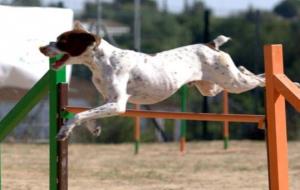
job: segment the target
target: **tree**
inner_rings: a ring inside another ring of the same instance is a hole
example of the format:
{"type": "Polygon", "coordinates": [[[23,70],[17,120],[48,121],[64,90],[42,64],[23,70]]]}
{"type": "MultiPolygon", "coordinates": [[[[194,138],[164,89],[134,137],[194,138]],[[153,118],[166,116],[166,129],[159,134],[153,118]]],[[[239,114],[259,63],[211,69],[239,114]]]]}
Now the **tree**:
{"type": "Polygon", "coordinates": [[[275,13],[283,17],[288,19],[297,17],[299,14],[298,8],[297,7],[298,3],[296,1],[290,0],[287,0],[283,1],[276,6],[275,5],[274,12],[275,13]]]}
{"type": "MultiPolygon", "coordinates": [[[[222,46],[222,50],[230,54],[237,66],[241,65],[258,74],[264,72],[263,59],[263,44],[272,43],[282,43],[284,47],[285,70],[287,75],[292,79],[299,82],[300,58],[300,48],[296,42],[300,41],[300,23],[295,19],[289,19],[299,16],[300,1],[294,0],[288,0],[282,2],[276,6],[272,12],[262,11],[258,14],[256,10],[252,8],[244,12],[223,18],[215,16],[211,13],[211,39],[221,34],[231,37],[233,40],[222,46]],[[275,14],[283,16],[288,19],[279,19],[275,14]],[[291,8],[292,13],[287,14],[291,8]]],[[[142,51],[148,53],[152,53],[194,43],[201,43],[203,38],[203,15],[205,7],[203,3],[197,2],[186,11],[178,14],[173,14],[166,11],[160,11],[150,0],[146,1],[142,0],[142,51]]],[[[254,96],[253,91],[246,93],[235,95],[230,95],[230,111],[233,113],[242,113],[265,114],[263,102],[264,96],[263,90],[260,87],[258,96],[254,96]]],[[[103,3],[103,17],[106,19],[112,19],[127,25],[133,28],[133,0],[116,0],[113,4],[103,3]]],[[[115,142],[129,141],[130,137],[130,125],[127,120],[108,119],[103,119],[104,126],[109,125],[108,131],[102,134],[109,134],[105,138],[110,142],[112,138],[115,142]],[[120,134],[120,129],[117,125],[127,126],[120,134]]],[[[231,137],[237,139],[247,138],[256,139],[263,138],[263,132],[257,130],[255,125],[248,125],[248,127],[233,127],[231,137]]],[[[289,121],[289,137],[295,139],[300,137],[299,119],[293,109],[288,109],[289,121]]],[[[197,112],[201,111],[202,96],[195,89],[189,90],[189,110],[197,112]]],[[[133,49],[133,33],[131,32],[125,36],[122,36],[115,39],[121,47],[133,49]]],[[[210,112],[221,112],[220,97],[210,99],[210,112]]],[[[85,18],[91,17],[95,18],[95,5],[91,4],[87,6],[84,14],[85,18]]],[[[212,123],[208,123],[210,131],[213,135],[212,138],[222,138],[218,134],[219,126],[212,123]]],[[[179,95],[175,94],[164,103],[178,105],[179,95]]],[[[191,140],[197,138],[189,126],[187,133],[187,138],[191,140]]],[[[84,72],[79,70],[77,74],[83,75],[84,72]]],[[[198,122],[194,125],[199,129],[198,122]]],[[[150,130],[149,134],[153,134],[150,130]]]]}
{"type": "Polygon", "coordinates": [[[185,35],[187,35],[187,38],[184,38],[185,42],[188,43],[198,43],[203,42],[203,31],[204,23],[203,25],[204,15],[204,11],[205,7],[203,3],[201,2],[195,2],[188,10],[177,16],[177,21],[184,29],[185,27],[185,35]]]}
{"type": "Polygon", "coordinates": [[[40,6],[42,5],[40,0],[13,0],[11,4],[13,5],[20,6],[40,6]]]}
{"type": "Polygon", "coordinates": [[[53,7],[64,8],[65,6],[63,1],[58,1],[60,2],[56,2],[50,3],[48,5],[49,7],[53,7]]]}

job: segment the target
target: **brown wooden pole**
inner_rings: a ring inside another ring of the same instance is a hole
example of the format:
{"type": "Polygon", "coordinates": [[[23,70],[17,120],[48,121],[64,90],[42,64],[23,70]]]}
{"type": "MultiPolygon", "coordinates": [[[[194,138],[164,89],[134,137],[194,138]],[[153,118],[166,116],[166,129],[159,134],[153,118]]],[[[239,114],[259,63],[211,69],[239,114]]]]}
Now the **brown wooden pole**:
{"type": "MultiPolygon", "coordinates": [[[[66,141],[59,141],[57,151],[58,149],[57,168],[58,168],[57,173],[58,171],[57,177],[58,175],[57,184],[57,189],[60,190],[67,190],[68,188],[68,140],[64,140],[66,141]]],[[[59,112],[66,106],[68,105],[68,84],[64,83],[60,83],[59,85],[58,83],[58,108],[59,112]]],[[[58,113],[57,122],[58,130],[63,126],[64,120],[60,113],[58,113]]]]}
{"type": "MultiPolygon", "coordinates": [[[[141,134],[140,129],[141,126],[140,125],[141,121],[140,123],[140,117],[138,116],[135,117],[134,126],[134,136],[135,144],[134,148],[135,146],[134,150],[135,154],[138,154],[139,152],[140,142],[140,138],[141,134]]],[[[140,110],[140,105],[136,104],[135,107],[136,110],[140,110]]]]}
{"type": "MultiPolygon", "coordinates": [[[[223,126],[223,135],[224,145],[224,149],[228,149],[229,137],[229,123],[228,121],[224,121],[223,126]]],[[[224,114],[228,114],[229,112],[229,106],[228,93],[227,91],[223,91],[223,112],[224,114]]]]}

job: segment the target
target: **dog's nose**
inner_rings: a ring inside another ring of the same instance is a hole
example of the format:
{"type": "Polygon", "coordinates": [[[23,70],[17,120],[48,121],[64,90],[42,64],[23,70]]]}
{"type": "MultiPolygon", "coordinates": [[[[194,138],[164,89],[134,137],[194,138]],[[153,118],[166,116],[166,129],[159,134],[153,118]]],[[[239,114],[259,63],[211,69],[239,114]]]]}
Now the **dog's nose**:
{"type": "Polygon", "coordinates": [[[47,51],[47,47],[45,46],[41,46],[39,49],[41,53],[45,54],[46,56],[47,51]]]}

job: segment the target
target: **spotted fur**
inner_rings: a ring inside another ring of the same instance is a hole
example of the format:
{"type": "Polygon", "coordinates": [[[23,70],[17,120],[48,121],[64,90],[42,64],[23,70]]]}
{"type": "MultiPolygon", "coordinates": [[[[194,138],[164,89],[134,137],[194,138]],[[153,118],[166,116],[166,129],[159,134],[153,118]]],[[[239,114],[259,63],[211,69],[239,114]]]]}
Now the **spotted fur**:
{"type": "MultiPolygon", "coordinates": [[[[106,104],[78,114],[71,120],[69,120],[59,133],[58,138],[62,140],[66,139],[69,135],[74,127],[82,122],[95,119],[117,115],[125,112],[127,102],[138,104],[154,104],[162,101],[174,94],[180,87],[186,84],[194,85],[200,92],[203,96],[214,96],[226,89],[229,93],[241,93],[252,89],[258,86],[264,87],[265,83],[264,77],[254,74],[244,68],[240,69],[236,67],[229,54],[216,49],[212,45],[200,44],[191,45],[170,50],[150,55],[129,50],[124,50],[113,46],[104,40],[96,37],[86,31],[77,23],[74,30],[64,33],[59,37],[57,42],[53,42],[48,45],[41,48],[41,52],[50,57],[60,53],[66,55],[65,64],[85,64],[92,72],[93,76],[92,80],[96,88],[103,96],[106,104]]],[[[91,129],[94,133],[99,130],[91,129]]]]}

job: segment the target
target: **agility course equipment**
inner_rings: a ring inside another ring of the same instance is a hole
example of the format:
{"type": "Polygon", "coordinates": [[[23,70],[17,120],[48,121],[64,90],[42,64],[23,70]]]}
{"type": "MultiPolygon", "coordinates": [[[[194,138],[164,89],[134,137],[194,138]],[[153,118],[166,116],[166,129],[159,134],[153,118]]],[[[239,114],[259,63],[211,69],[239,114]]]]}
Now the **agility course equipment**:
{"type": "Polygon", "coordinates": [[[266,103],[267,121],[268,125],[267,130],[267,141],[269,172],[269,186],[271,190],[287,190],[289,186],[288,181],[288,153],[287,142],[286,119],[285,98],[299,113],[300,109],[300,89],[284,74],[283,63],[283,56],[282,45],[270,45],[264,47],[265,62],[266,84],[266,103]]]}
{"type": "MultiPolygon", "coordinates": [[[[135,117],[134,124],[134,142],[135,140],[134,147],[134,153],[137,154],[139,153],[140,144],[141,134],[140,117],[135,117]]],[[[181,153],[184,153],[186,150],[186,130],[187,124],[186,120],[180,120],[180,132],[179,149],[181,153]]],[[[180,94],[181,108],[181,112],[186,112],[187,108],[187,97],[188,89],[186,85],[179,90],[180,94]]],[[[140,107],[139,105],[135,105],[135,109],[139,111],[140,107]]]]}
{"type": "MultiPolygon", "coordinates": [[[[63,120],[61,116],[60,111],[67,103],[67,96],[59,96],[64,91],[68,90],[61,84],[66,82],[66,68],[62,68],[60,71],[49,70],[37,83],[15,106],[0,122],[0,142],[2,142],[7,135],[16,127],[33,107],[43,98],[49,94],[49,139],[49,160],[50,165],[49,178],[49,189],[54,190],[67,190],[68,176],[67,169],[68,165],[67,152],[68,151],[67,146],[68,142],[56,142],[56,135],[58,131],[60,126],[63,124],[63,120]]],[[[58,57],[50,59],[50,64],[54,63],[56,60],[60,59],[59,55],[58,57]]]]}
{"type": "MultiPolygon", "coordinates": [[[[135,117],[134,124],[134,153],[137,154],[139,153],[141,134],[140,127],[140,117],[135,117]]],[[[180,120],[180,130],[179,149],[180,153],[184,154],[186,151],[186,135],[187,121],[185,120],[180,120]]],[[[181,104],[181,112],[186,112],[187,110],[187,98],[188,90],[187,86],[183,86],[180,90],[181,104]]],[[[225,150],[228,149],[229,145],[229,122],[224,120],[223,125],[223,147],[225,150]]],[[[223,91],[223,113],[228,115],[229,111],[229,104],[228,102],[229,96],[227,91],[223,91]]],[[[140,109],[140,105],[135,105],[135,109],[138,110],[140,109]]],[[[259,124],[259,128],[262,128],[261,124],[260,126],[259,124]]]]}
{"type": "MultiPolygon", "coordinates": [[[[287,146],[286,124],[285,111],[285,98],[300,112],[300,89],[293,84],[284,74],[283,69],[283,62],[282,45],[266,45],[264,49],[266,76],[266,95],[267,103],[266,108],[268,125],[266,126],[267,140],[268,165],[269,175],[269,188],[272,190],[288,190],[288,169],[287,146]]],[[[128,110],[121,116],[153,118],[155,117],[169,119],[196,120],[232,122],[257,122],[260,128],[263,126],[264,116],[260,115],[225,114],[192,113],[181,113],[138,111],[133,110],[128,110]]],[[[76,113],[86,110],[86,108],[66,107],[64,111],[76,113]]],[[[224,112],[229,111],[225,107],[224,112]]]]}
{"type": "MultiPolygon", "coordinates": [[[[180,123],[180,152],[183,153],[186,151],[186,133],[187,121],[185,120],[181,120],[180,123]]],[[[186,85],[182,87],[180,91],[181,93],[181,112],[186,112],[187,110],[187,97],[188,89],[186,85]]]]}
{"type": "MultiPolygon", "coordinates": [[[[266,75],[267,123],[266,127],[267,139],[269,186],[271,190],[288,190],[288,167],[287,144],[286,128],[285,107],[285,97],[300,112],[300,89],[284,75],[283,68],[282,45],[266,45],[264,48],[266,75]]],[[[7,135],[25,116],[28,111],[43,97],[49,92],[50,110],[50,134],[49,138],[50,152],[50,190],[68,190],[68,181],[67,141],[63,142],[57,142],[56,137],[59,127],[63,125],[64,119],[70,118],[76,113],[86,110],[87,108],[68,106],[67,99],[68,87],[65,81],[65,69],[58,71],[49,70],[45,76],[37,83],[7,115],[0,123],[0,140],[2,141],[7,135]]],[[[263,127],[265,116],[261,115],[227,114],[199,113],[159,112],[155,111],[128,110],[120,116],[133,117],[156,118],[209,121],[230,122],[247,122],[258,123],[259,128],[263,127]]],[[[54,58],[49,62],[54,62],[59,58],[54,58]]]]}
{"type": "MultiPolygon", "coordinates": [[[[229,122],[225,121],[223,124],[223,147],[225,150],[228,149],[229,145],[229,122]]],[[[227,91],[224,91],[223,94],[223,112],[224,114],[228,114],[229,112],[229,95],[227,91]]]]}

